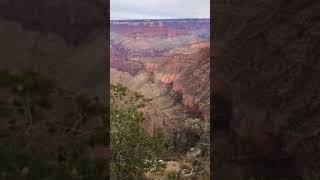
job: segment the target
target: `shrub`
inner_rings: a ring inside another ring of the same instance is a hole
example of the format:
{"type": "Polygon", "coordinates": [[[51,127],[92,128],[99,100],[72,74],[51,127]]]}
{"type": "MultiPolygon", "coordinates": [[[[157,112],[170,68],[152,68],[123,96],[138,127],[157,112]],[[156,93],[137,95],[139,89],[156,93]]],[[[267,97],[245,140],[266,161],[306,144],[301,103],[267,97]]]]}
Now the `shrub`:
{"type": "Polygon", "coordinates": [[[111,166],[111,179],[123,179],[132,178],[148,170],[157,168],[159,156],[166,150],[166,140],[163,134],[159,130],[154,136],[150,136],[142,127],[141,124],[143,120],[143,114],[139,111],[145,104],[145,99],[141,94],[130,91],[121,85],[117,84],[118,85],[111,85],[110,110],[110,130],[111,166]]]}

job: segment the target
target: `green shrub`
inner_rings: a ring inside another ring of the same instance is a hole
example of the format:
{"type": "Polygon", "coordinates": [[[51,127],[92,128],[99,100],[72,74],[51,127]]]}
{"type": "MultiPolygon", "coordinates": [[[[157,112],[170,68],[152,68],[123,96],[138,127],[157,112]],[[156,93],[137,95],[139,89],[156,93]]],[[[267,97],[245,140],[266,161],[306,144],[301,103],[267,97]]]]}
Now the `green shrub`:
{"type": "Polygon", "coordinates": [[[152,137],[142,128],[141,124],[143,120],[143,115],[140,111],[140,108],[144,106],[145,102],[144,98],[141,94],[127,90],[124,86],[118,85],[111,85],[110,110],[110,134],[111,156],[111,179],[122,179],[131,178],[140,174],[143,172],[153,168],[157,168],[159,156],[166,150],[167,143],[163,134],[158,130],[152,137]]]}

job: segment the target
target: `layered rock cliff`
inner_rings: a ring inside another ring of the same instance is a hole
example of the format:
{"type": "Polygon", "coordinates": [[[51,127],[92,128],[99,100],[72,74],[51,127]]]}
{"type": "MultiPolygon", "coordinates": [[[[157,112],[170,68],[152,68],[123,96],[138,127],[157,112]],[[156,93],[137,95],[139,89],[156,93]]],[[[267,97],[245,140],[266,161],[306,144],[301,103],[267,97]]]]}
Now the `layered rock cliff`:
{"type": "Polygon", "coordinates": [[[171,59],[158,66],[157,70],[151,71],[142,70],[136,75],[121,71],[112,68],[110,74],[112,83],[120,83],[126,86],[130,89],[141,92],[146,98],[151,99],[151,101],[144,111],[146,116],[146,125],[147,129],[166,128],[178,128],[182,125],[180,123],[186,120],[190,115],[190,113],[207,121],[209,120],[209,105],[210,95],[209,74],[210,70],[209,65],[209,49],[204,49],[190,56],[182,55],[178,57],[187,61],[180,62],[184,66],[180,66],[175,63],[176,58],[171,59]],[[167,68],[172,67],[173,69],[167,68]]]}
{"type": "Polygon", "coordinates": [[[210,70],[209,63],[209,58],[210,54],[209,49],[208,35],[209,31],[209,21],[199,19],[185,20],[181,19],[179,20],[142,20],[120,21],[111,21],[111,82],[120,82],[127,86],[131,89],[139,91],[147,97],[153,99],[157,99],[150,107],[155,106],[152,110],[145,110],[145,114],[148,114],[146,119],[152,121],[150,127],[175,128],[180,126],[176,124],[185,121],[187,117],[196,116],[209,121],[209,86],[210,88],[209,77],[210,70]],[[161,124],[161,126],[154,126],[154,124],[161,124]]]}

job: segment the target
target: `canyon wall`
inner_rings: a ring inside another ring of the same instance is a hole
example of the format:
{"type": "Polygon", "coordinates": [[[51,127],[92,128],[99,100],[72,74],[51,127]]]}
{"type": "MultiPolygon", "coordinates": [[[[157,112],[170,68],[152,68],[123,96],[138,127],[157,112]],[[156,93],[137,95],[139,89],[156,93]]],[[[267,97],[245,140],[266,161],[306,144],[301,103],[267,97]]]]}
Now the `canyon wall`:
{"type": "Polygon", "coordinates": [[[121,83],[130,88],[140,92],[148,98],[152,99],[149,105],[144,110],[145,118],[145,127],[151,131],[156,128],[173,129],[177,129],[189,118],[193,116],[209,121],[210,79],[209,81],[210,67],[209,19],[180,19],[178,20],[149,20],[111,21],[111,45],[110,49],[111,55],[110,63],[111,67],[111,82],[116,83],[121,83]]]}

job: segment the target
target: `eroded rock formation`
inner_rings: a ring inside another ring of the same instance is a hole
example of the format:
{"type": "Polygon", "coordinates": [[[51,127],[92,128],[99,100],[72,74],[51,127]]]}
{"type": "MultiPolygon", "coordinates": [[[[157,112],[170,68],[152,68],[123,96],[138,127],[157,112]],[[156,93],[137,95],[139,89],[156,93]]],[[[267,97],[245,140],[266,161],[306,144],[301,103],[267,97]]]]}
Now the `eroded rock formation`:
{"type": "Polygon", "coordinates": [[[197,19],[185,20],[181,19],[179,20],[142,20],[120,21],[111,21],[111,82],[115,82],[121,83],[133,90],[139,91],[148,98],[152,99],[148,107],[143,110],[146,117],[145,126],[150,131],[156,128],[173,129],[179,129],[186,119],[193,116],[198,117],[208,122],[209,118],[210,84],[209,76],[210,72],[209,29],[209,19],[197,19]]]}
{"type": "MultiPolygon", "coordinates": [[[[190,64],[185,64],[185,68],[178,71],[170,72],[175,74],[170,74],[166,68],[160,68],[159,71],[155,71],[154,73],[142,70],[136,75],[132,75],[129,73],[117,70],[113,68],[111,70],[111,83],[120,83],[128,87],[129,89],[141,92],[145,97],[152,100],[144,110],[146,116],[145,127],[151,131],[157,128],[179,128],[182,122],[186,121],[187,118],[190,117],[189,112],[208,121],[210,110],[209,106],[210,94],[209,75],[210,68],[209,67],[209,49],[204,49],[191,56],[196,58],[191,58],[190,64]],[[172,76],[172,80],[168,78],[172,76]]],[[[184,56],[186,60],[190,56],[184,56]]]]}

